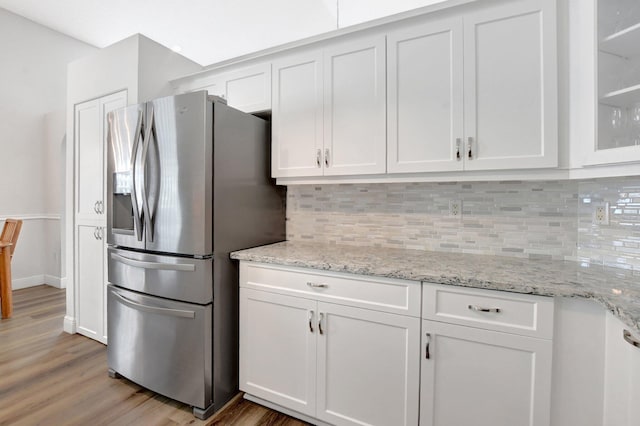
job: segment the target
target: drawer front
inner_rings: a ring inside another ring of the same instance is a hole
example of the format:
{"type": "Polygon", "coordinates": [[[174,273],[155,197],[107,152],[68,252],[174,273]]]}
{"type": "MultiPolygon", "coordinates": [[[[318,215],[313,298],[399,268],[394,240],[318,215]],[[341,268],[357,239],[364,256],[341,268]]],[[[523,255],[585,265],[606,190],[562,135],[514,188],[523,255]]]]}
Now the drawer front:
{"type": "Polygon", "coordinates": [[[136,252],[109,247],[108,252],[108,279],[110,283],[128,289],[160,297],[201,304],[211,303],[213,298],[213,259],[198,259],[136,252]]]}
{"type": "Polygon", "coordinates": [[[178,302],[140,294],[109,285],[107,293],[109,342],[107,349],[108,364],[110,368],[130,380],[165,396],[202,409],[206,408],[213,402],[212,387],[212,305],[200,305],[178,302]]]}
{"type": "Polygon", "coordinates": [[[554,309],[553,298],[533,295],[519,294],[493,290],[471,289],[424,283],[423,288],[423,318],[425,319],[469,326],[541,338],[551,339],[553,335],[553,315],[554,309]]]}
{"type": "Polygon", "coordinates": [[[420,282],[321,271],[303,268],[285,267],[275,265],[250,262],[241,262],[240,273],[240,286],[259,290],[310,298],[316,300],[418,317],[420,316],[421,286],[420,282]]]}

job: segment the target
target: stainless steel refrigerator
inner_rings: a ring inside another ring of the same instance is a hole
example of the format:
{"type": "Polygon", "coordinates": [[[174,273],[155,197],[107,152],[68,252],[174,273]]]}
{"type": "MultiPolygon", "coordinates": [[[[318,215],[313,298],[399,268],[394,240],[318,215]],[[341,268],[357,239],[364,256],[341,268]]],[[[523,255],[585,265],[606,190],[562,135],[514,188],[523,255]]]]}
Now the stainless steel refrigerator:
{"type": "Polygon", "coordinates": [[[202,91],[159,99],[117,110],[108,115],[107,219],[108,269],[108,366],[111,377],[122,376],[158,393],[193,406],[194,415],[205,419],[230,399],[238,390],[238,267],[228,259],[230,251],[284,240],[284,191],[270,179],[269,124],[262,119],[239,111],[202,91]]]}

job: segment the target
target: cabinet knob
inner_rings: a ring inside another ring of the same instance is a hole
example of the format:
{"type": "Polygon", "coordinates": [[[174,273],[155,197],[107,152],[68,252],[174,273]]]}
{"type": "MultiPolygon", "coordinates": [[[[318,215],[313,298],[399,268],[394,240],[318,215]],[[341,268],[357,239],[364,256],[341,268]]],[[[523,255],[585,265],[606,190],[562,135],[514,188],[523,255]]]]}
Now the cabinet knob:
{"type": "Polygon", "coordinates": [[[94,212],[98,214],[99,214],[99,201],[95,201],[94,206],[94,212]]]}

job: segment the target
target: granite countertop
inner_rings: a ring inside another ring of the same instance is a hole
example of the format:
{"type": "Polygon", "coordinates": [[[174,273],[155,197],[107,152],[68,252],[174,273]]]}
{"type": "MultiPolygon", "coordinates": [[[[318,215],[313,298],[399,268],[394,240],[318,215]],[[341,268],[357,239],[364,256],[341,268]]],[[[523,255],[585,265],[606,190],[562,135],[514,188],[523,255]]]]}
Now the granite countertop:
{"type": "Polygon", "coordinates": [[[288,241],[250,249],[233,252],[230,258],[235,259],[290,266],[305,267],[323,270],[429,282],[434,283],[548,296],[580,297],[596,300],[636,332],[640,332],[640,273],[617,268],[589,265],[571,261],[535,260],[475,254],[435,252],[417,250],[351,246],[288,241]]]}

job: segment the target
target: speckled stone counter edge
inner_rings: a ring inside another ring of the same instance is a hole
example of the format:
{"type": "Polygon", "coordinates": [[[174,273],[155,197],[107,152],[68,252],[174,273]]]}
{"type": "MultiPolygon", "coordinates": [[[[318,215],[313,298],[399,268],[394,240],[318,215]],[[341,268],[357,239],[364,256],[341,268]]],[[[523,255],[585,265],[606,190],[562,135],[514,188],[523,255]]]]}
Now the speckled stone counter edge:
{"type": "Polygon", "coordinates": [[[315,269],[320,270],[402,279],[440,284],[547,296],[578,297],[594,300],[602,305],[636,332],[640,334],[640,274],[621,269],[569,262],[546,260],[534,260],[475,254],[432,252],[427,251],[295,242],[283,242],[234,252],[230,255],[232,259],[315,269]]]}

